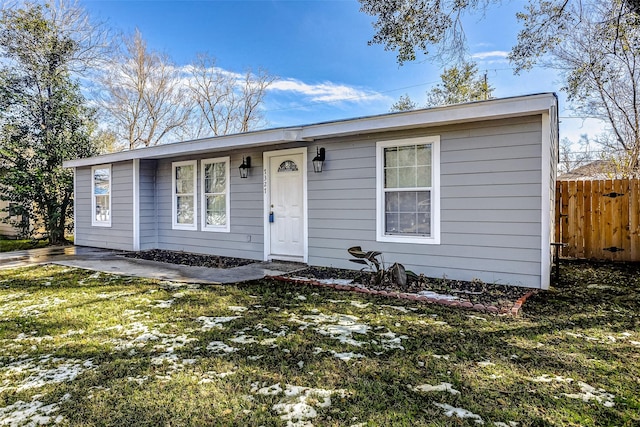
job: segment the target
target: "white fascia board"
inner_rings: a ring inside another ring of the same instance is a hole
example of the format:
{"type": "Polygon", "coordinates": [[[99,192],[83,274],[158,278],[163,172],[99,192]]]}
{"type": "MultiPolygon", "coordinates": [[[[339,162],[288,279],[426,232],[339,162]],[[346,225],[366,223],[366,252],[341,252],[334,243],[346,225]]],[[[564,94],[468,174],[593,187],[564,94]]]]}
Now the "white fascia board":
{"type": "Polygon", "coordinates": [[[557,102],[554,93],[541,94],[474,102],[433,108],[408,112],[395,113],[302,126],[275,129],[168,144],[114,153],[91,158],[71,160],[64,162],[63,167],[77,167],[131,160],[137,158],[153,159],[203,154],[228,149],[247,148],[299,141],[306,142],[327,138],[350,135],[366,134],[414,128],[422,128],[477,121],[515,117],[545,113],[557,102]]]}
{"type": "Polygon", "coordinates": [[[63,167],[79,167],[105,163],[112,163],[137,159],[155,159],[188,155],[195,155],[239,147],[247,148],[255,146],[291,142],[301,140],[300,127],[294,127],[252,132],[248,133],[215,137],[197,140],[173,143],[113,153],[89,158],[70,160],[63,163],[63,167]]]}

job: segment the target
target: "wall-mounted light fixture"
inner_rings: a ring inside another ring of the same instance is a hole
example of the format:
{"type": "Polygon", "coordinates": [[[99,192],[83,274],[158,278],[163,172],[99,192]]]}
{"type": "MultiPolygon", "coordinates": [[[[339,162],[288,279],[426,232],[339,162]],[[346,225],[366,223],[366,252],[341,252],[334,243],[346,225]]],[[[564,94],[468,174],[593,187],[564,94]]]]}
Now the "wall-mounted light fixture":
{"type": "Polygon", "coordinates": [[[251,157],[247,156],[246,159],[243,155],[243,160],[241,165],[239,166],[240,176],[242,178],[247,178],[249,173],[249,169],[251,168],[251,157]]]}
{"type": "Polygon", "coordinates": [[[323,165],[325,158],[325,149],[323,148],[318,148],[317,146],[317,156],[312,159],[314,171],[316,173],[321,173],[323,170],[323,165]]]}

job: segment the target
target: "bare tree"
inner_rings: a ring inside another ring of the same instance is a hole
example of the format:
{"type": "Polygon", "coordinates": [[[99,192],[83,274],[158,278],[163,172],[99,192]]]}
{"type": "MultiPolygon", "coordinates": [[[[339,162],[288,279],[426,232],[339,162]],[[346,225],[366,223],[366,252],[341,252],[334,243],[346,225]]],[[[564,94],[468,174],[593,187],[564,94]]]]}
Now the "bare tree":
{"type": "Polygon", "coordinates": [[[136,30],[132,37],[123,37],[122,42],[123,48],[115,60],[107,67],[101,79],[102,91],[102,104],[108,113],[108,120],[112,121],[118,137],[132,149],[142,146],[146,147],[159,144],[175,131],[187,125],[190,111],[186,102],[186,91],[180,71],[167,56],[149,49],[139,30],[136,30]]]}
{"type": "MultiPolygon", "coordinates": [[[[563,12],[569,17],[565,25],[537,33],[535,37],[524,32],[537,24],[544,11],[530,8],[528,15],[521,15],[526,27],[520,35],[520,46],[536,46],[536,41],[549,40],[540,49],[549,53],[540,61],[545,65],[559,70],[563,75],[565,83],[564,88],[577,113],[581,115],[599,118],[609,124],[610,138],[598,138],[605,150],[616,154],[622,174],[631,176],[640,174],[640,49],[640,31],[637,14],[622,14],[624,2],[615,0],[565,4],[563,12]]],[[[513,49],[511,59],[521,68],[529,67],[531,58],[521,50],[513,49]]]]}
{"type": "Polygon", "coordinates": [[[261,126],[264,121],[264,116],[260,108],[266,94],[267,89],[274,80],[273,76],[261,69],[254,73],[248,69],[243,75],[227,71],[217,67],[215,58],[206,54],[200,54],[192,65],[189,86],[192,100],[197,107],[194,117],[196,122],[197,136],[211,132],[216,136],[253,130],[261,126]]]}
{"type": "Polygon", "coordinates": [[[559,149],[558,173],[567,173],[578,168],[586,165],[601,158],[595,157],[591,150],[591,145],[587,135],[584,133],[576,144],[567,138],[563,138],[560,142],[559,149]]]}

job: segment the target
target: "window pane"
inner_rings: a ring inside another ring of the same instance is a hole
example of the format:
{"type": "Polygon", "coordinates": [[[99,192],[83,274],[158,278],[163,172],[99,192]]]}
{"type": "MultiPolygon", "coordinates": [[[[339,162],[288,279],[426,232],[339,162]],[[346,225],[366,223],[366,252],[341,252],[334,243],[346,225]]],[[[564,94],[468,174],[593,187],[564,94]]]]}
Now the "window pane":
{"type": "Polygon", "coordinates": [[[110,170],[107,168],[103,169],[94,169],[94,194],[97,195],[108,194],[109,192],[110,170]]]}
{"type": "Polygon", "coordinates": [[[405,234],[416,234],[416,213],[399,213],[399,232],[405,234]]]}
{"type": "Polygon", "coordinates": [[[213,188],[214,192],[219,193],[226,191],[225,163],[217,163],[214,165],[215,171],[215,178],[213,182],[213,188]]]}
{"type": "Polygon", "coordinates": [[[423,191],[421,192],[417,192],[417,213],[431,213],[431,191],[423,191]]]}
{"type": "Polygon", "coordinates": [[[396,168],[391,168],[389,169],[385,169],[384,174],[385,172],[385,188],[397,188],[398,186],[398,169],[396,168]]]}
{"type": "Polygon", "coordinates": [[[385,216],[385,233],[393,234],[394,233],[398,233],[398,214],[396,213],[387,213],[385,216]]]}
{"type": "Polygon", "coordinates": [[[206,220],[206,224],[209,225],[221,226],[226,224],[226,195],[216,195],[214,196],[207,196],[207,205],[206,220]]]}
{"type": "Polygon", "coordinates": [[[417,166],[417,187],[431,187],[431,166],[417,166]]]}
{"type": "Polygon", "coordinates": [[[407,146],[398,147],[398,166],[401,167],[411,166],[415,166],[416,162],[415,145],[407,146]]]}
{"type": "Polygon", "coordinates": [[[188,165],[184,166],[176,166],[176,194],[191,194],[194,192],[193,183],[193,165],[188,165]]]}
{"type": "Polygon", "coordinates": [[[397,167],[397,147],[390,147],[384,149],[384,165],[386,168],[391,167],[397,167]]]}
{"type": "Polygon", "coordinates": [[[385,212],[397,212],[399,209],[399,193],[397,192],[388,192],[386,193],[385,194],[385,212]]]}
{"type": "Polygon", "coordinates": [[[421,235],[430,235],[431,207],[431,200],[430,191],[390,191],[385,193],[385,233],[390,234],[421,235]]]}
{"type": "Polygon", "coordinates": [[[399,192],[399,212],[417,212],[417,192],[399,192]]]}
{"type": "Polygon", "coordinates": [[[194,196],[177,196],[176,204],[177,206],[176,219],[178,224],[194,224],[194,212],[193,208],[194,196]]]}
{"type": "Polygon", "coordinates": [[[431,146],[432,145],[429,144],[425,145],[420,145],[416,147],[417,157],[417,165],[431,165],[431,146]]]}
{"type": "Polygon", "coordinates": [[[416,187],[416,168],[412,166],[399,169],[399,177],[398,188],[411,188],[416,187]]]}
{"type": "Polygon", "coordinates": [[[95,220],[99,222],[107,222],[110,220],[109,203],[109,195],[96,195],[95,198],[95,210],[96,208],[95,216],[95,220]]]}
{"type": "Polygon", "coordinates": [[[221,163],[214,163],[206,164],[204,174],[205,172],[205,193],[221,193],[225,192],[226,188],[226,175],[225,177],[226,170],[225,163],[223,162],[221,163]]]}

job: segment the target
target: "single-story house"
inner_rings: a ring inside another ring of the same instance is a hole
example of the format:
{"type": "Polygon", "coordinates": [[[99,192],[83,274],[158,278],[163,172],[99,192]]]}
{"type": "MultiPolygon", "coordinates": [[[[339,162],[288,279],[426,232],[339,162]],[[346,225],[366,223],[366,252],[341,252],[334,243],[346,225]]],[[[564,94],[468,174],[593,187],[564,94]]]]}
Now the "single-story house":
{"type": "Polygon", "coordinates": [[[345,249],[359,244],[363,249],[382,251],[386,263],[400,262],[412,271],[430,276],[541,288],[548,288],[552,261],[550,248],[558,154],[557,98],[552,92],[307,125],[280,128],[181,142],[64,162],[75,171],[75,244],[131,251],[161,249],[264,260],[285,260],[343,268],[356,268],[345,249]]]}

